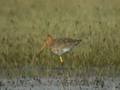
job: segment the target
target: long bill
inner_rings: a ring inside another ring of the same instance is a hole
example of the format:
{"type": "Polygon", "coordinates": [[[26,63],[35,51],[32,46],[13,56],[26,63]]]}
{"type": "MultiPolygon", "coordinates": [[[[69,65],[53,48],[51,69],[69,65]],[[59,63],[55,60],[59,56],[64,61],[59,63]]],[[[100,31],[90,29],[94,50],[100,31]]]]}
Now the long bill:
{"type": "Polygon", "coordinates": [[[36,62],[36,58],[43,50],[46,46],[46,44],[44,43],[40,50],[34,55],[31,63],[34,64],[36,62]]]}
{"type": "Polygon", "coordinates": [[[46,46],[46,43],[43,44],[43,45],[37,53],[38,54],[40,54],[46,46]]]}

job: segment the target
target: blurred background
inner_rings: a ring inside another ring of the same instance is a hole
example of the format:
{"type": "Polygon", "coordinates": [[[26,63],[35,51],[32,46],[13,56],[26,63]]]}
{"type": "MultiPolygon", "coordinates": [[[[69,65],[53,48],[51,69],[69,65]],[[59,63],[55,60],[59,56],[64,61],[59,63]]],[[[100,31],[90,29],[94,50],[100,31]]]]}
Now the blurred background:
{"type": "Polygon", "coordinates": [[[9,1],[4,0],[0,0],[0,67],[1,75],[9,75],[13,76],[26,75],[32,76],[41,75],[59,75],[63,75],[63,71],[66,73],[71,73],[71,75],[78,75],[78,73],[89,73],[101,75],[120,75],[120,0],[7,0],[9,1]],[[64,55],[63,54],[64,64],[63,68],[67,68],[67,71],[61,70],[61,67],[58,56],[52,54],[48,49],[45,49],[38,57],[34,57],[41,47],[45,38],[47,34],[51,34],[53,37],[58,38],[67,37],[75,39],[82,39],[82,42],[75,48],[70,52],[64,55]],[[54,73],[49,73],[49,69],[58,68],[60,72],[58,73],[54,71],[54,73]],[[37,61],[36,64],[31,66],[31,62],[34,58],[37,61]],[[43,71],[38,71],[41,67],[46,69],[43,71]]]}

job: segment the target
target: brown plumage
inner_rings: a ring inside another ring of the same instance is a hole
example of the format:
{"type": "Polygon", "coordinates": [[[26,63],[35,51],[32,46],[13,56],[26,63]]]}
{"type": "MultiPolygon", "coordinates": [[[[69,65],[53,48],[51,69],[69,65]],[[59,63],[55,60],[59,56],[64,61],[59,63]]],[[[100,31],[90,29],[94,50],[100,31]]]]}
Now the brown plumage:
{"type": "Polygon", "coordinates": [[[48,35],[47,38],[44,43],[43,46],[40,51],[41,51],[45,48],[49,48],[52,52],[60,57],[61,64],[62,62],[63,64],[63,60],[61,56],[62,55],[67,52],[68,52],[73,48],[80,43],[81,40],[74,39],[68,38],[54,38],[50,35],[48,35]]]}

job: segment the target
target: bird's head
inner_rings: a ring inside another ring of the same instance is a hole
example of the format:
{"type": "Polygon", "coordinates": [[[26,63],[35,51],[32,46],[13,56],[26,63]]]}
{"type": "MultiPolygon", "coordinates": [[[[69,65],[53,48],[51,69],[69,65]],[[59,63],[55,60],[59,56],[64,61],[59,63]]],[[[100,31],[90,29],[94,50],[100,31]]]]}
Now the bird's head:
{"type": "Polygon", "coordinates": [[[46,39],[44,43],[45,47],[48,48],[52,45],[54,40],[52,36],[49,34],[48,34],[46,39]]]}
{"type": "Polygon", "coordinates": [[[52,45],[54,40],[52,36],[51,36],[49,33],[43,43],[42,50],[44,48],[48,48],[52,45]]]}

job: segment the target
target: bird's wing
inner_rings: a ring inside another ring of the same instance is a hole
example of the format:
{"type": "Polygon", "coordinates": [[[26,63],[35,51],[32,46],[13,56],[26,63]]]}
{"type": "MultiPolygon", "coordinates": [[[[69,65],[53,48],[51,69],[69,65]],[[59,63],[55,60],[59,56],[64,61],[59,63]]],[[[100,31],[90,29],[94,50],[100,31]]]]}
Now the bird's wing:
{"type": "Polygon", "coordinates": [[[68,38],[64,38],[60,39],[56,39],[55,42],[58,42],[56,43],[64,47],[68,47],[73,46],[71,47],[75,46],[80,43],[81,40],[79,40],[68,38]]]}
{"type": "Polygon", "coordinates": [[[52,48],[63,49],[66,51],[68,51],[68,49],[70,49],[77,45],[78,43],[79,45],[80,40],[78,40],[67,38],[64,38],[60,39],[55,39],[53,44],[52,47],[52,48]]]}

